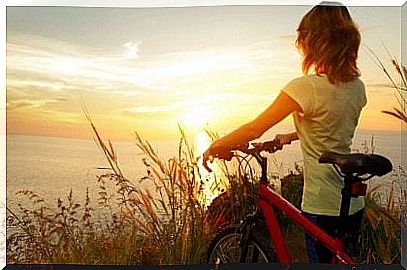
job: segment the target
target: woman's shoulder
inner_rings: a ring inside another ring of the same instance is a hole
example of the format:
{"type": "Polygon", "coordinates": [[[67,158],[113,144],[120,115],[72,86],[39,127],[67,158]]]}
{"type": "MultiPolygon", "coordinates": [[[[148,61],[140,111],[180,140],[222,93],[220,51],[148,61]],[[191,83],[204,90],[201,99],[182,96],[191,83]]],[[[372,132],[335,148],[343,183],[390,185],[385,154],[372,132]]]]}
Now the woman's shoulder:
{"type": "Polygon", "coordinates": [[[297,77],[296,77],[289,82],[288,85],[293,85],[297,86],[301,85],[305,86],[306,85],[312,85],[313,83],[312,81],[314,80],[313,75],[305,75],[297,77]]]}
{"type": "Polygon", "coordinates": [[[309,83],[313,85],[320,84],[329,84],[333,86],[345,87],[345,88],[349,87],[354,88],[364,89],[365,87],[364,82],[358,77],[351,81],[343,83],[336,84],[334,85],[330,83],[328,79],[326,74],[310,74],[308,75],[304,75],[300,77],[295,78],[294,80],[298,82],[305,83],[309,83]]]}
{"type": "Polygon", "coordinates": [[[357,78],[349,82],[337,84],[333,84],[328,81],[327,75],[323,74],[309,74],[307,75],[300,76],[291,80],[287,85],[288,88],[296,88],[300,87],[301,88],[315,89],[324,88],[322,89],[330,88],[334,89],[341,88],[348,88],[357,89],[363,92],[365,88],[364,82],[359,78],[357,78]]]}
{"type": "Polygon", "coordinates": [[[356,84],[363,88],[365,87],[365,86],[364,82],[359,78],[361,77],[359,77],[355,79],[354,82],[356,84]]]}
{"type": "Polygon", "coordinates": [[[313,84],[313,83],[318,81],[322,82],[327,80],[327,78],[325,74],[304,74],[306,75],[298,76],[291,80],[291,82],[309,84],[309,83],[313,84]]]}

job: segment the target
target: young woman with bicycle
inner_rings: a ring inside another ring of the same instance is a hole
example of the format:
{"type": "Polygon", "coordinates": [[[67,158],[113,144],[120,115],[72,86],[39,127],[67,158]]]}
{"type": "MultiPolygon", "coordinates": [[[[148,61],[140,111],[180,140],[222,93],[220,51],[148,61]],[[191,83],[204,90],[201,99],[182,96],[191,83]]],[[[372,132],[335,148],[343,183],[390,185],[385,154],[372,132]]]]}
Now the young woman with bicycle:
{"type": "MultiPolygon", "coordinates": [[[[302,64],[302,69],[305,75],[290,82],[285,86],[272,104],[255,119],[214,142],[203,155],[203,165],[207,168],[207,161],[211,161],[223,149],[235,150],[244,148],[248,142],[260,137],[263,133],[292,113],[297,132],[276,135],[275,139],[282,144],[289,144],[299,138],[304,160],[304,185],[301,210],[312,221],[329,234],[341,238],[346,246],[357,240],[362,219],[364,204],[363,197],[351,198],[349,216],[345,219],[340,219],[341,192],[343,185],[343,180],[334,167],[328,164],[320,164],[318,161],[322,153],[329,151],[339,154],[349,154],[352,141],[361,111],[366,103],[366,96],[363,82],[359,79],[360,73],[356,64],[360,42],[360,34],[346,7],[337,3],[323,2],[310,10],[302,19],[297,30],[297,36],[296,45],[303,57],[302,64]],[[316,74],[308,74],[312,69],[316,74]]],[[[332,253],[312,237],[307,236],[306,241],[310,262],[331,263],[332,253]]]]}

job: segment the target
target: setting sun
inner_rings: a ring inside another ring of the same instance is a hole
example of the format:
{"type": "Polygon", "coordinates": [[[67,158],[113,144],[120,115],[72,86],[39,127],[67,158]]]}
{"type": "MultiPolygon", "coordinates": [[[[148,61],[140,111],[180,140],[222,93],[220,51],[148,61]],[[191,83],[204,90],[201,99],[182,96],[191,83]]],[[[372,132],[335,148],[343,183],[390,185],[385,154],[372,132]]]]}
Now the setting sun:
{"type": "Polygon", "coordinates": [[[196,137],[196,145],[197,153],[198,155],[202,155],[206,149],[210,146],[211,142],[209,136],[205,133],[207,132],[202,131],[198,133],[196,137]]]}
{"type": "Polygon", "coordinates": [[[193,129],[199,128],[203,128],[208,122],[208,121],[212,119],[212,114],[209,108],[201,106],[201,107],[192,108],[192,109],[187,111],[186,113],[181,116],[181,123],[190,128],[195,128],[193,129]]]}

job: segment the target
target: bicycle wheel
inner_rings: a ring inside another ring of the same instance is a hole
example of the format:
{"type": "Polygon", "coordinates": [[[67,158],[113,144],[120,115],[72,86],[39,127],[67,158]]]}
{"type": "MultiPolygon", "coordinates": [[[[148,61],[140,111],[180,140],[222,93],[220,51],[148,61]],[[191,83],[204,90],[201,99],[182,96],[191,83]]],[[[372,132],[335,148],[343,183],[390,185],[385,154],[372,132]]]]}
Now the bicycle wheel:
{"type": "MultiPolygon", "coordinates": [[[[239,229],[239,225],[229,225],[218,232],[208,248],[207,259],[207,263],[212,264],[236,263],[240,263],[241,251],[240,242],[242,235],[239,229]]],[[[244,262],[268,263],[274,261],[274,249],[262,239],[263,238],[255,233],[249,243],[247,255],[244,262]]]]}

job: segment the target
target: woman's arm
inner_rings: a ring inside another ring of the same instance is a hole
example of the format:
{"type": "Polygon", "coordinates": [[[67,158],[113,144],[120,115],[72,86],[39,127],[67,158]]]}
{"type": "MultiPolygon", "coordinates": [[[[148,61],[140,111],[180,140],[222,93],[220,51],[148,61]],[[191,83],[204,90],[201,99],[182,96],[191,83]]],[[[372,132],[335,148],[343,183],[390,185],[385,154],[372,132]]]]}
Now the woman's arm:
{"type": "Polygon", "coordinates": [[[263,133],[273,126],[281,121],[290,114],[295,111],[303,112],[302,111],[301,107],[289,96],[283,92],[281,92],[274,102],[264,111],[257,117],[253,121],[249,122],[225,136],[215,141],[203,155],[203,162],[205,167],[208,159],[212,156],[217,154],[217,149],[236,149],[245,145],[250,141],[260,137],[263,133]]]}

